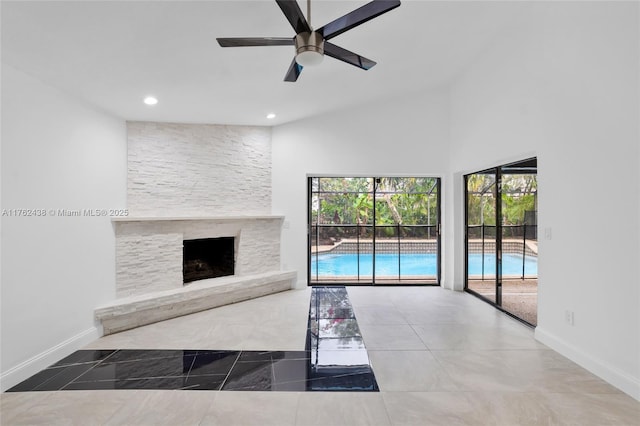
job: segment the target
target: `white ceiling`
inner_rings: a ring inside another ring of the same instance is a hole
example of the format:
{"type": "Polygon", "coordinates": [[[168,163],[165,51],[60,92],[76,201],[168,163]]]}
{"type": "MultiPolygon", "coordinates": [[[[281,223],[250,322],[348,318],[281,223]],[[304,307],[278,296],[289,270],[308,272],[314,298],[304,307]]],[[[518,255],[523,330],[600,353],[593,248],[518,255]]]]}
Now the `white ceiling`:
{"type": "MultiPolygon", "coordinates": [[[[293,57],[293,46],[225,48],[218,47],[215,37],[293,37],[294,31],[274,1],[85,1],[66,2],[2,1],[2,61],[119,117],[129,120],[266,125],[279,124],[354,105],[446,85],[517,21],[517,16],[526,12],[521,3],[404,0],[400,7],[332,39],[333,43],[378,62],[373,69],[365,71],[328,57],[317,67],[304,69],[297,83],[284,82],[283,78],[293,57]],[[148,107],[141,100],[148,93],[159,98],[158,106],[148,107]],[[269,111],[277,114],[275,121],[264,118],[269,111]]],[[[362,1],[312,0],[312,19],[313,27],[319,27],[368,2],[362,1]]],[[[299,1],[302,10],[306,12],[306,3],[299,1]]]]}

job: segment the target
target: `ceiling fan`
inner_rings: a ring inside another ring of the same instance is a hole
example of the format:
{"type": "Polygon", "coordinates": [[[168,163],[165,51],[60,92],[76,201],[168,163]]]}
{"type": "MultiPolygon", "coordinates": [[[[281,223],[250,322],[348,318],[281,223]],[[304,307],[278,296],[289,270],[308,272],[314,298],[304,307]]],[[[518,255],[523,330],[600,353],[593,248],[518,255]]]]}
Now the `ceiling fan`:
{"type": "Polygon", "coordinates": [[[217,38],[220,47],[272,46],[290,45],[295,46],[296,54],[285,76],[284,81],[295,82],[298,78],[304,66],[316,65],[321,62],[325,54],[332,57],[365,70],[371,69],[377,63],[327,41],[337,36],[401,5],[399,0],[374,0],[355,10],[331,22],[316,30],[311,27],[310,0],[307,0],[307,17],[306,20],[296,0],[276,0],[276,2],[296,32],[294,38],[280,37],[238,38],[217,38]]]}

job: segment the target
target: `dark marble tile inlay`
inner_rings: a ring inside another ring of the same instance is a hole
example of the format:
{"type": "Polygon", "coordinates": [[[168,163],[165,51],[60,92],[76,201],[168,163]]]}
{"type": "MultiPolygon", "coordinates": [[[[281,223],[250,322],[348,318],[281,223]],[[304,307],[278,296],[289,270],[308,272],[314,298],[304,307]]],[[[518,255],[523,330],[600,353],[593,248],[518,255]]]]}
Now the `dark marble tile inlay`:
{"type": "Polygon", "coordinates": [[[113,389],[168,389],[191,390],[266,391],[379,391],[358,326],[344,287],[315,287],[312,291],[305,351],[238,351],[216,350],[79,350],[74,353],[8,390],[8,392],[113,389]]]}
{"type": "Polygon", "coordinates": [[[306,348],[310,352],[309,379],[308,391],[375,391],[379,390],[359,328],[345,288],[341,287],[314,287],[312,290],[306,348]]]}

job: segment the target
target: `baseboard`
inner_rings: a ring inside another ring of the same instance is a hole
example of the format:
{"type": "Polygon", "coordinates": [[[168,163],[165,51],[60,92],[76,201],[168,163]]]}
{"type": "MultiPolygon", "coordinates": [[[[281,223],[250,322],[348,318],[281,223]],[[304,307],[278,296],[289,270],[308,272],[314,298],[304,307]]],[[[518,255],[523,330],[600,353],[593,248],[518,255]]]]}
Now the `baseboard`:
{"type": "Polygon", "coordinates": [[[563,341],[554,335],[545,331],[538,326],[535,330],[535,338],[542,343],[546,345],[617,388],[639,401],[640,401],[640,380],[627,374],[619,369],[591,356],[578,348],[563,341]]]}
{"type": "Polygon", "coordinates": [[[42,352],[2,373],[0,377],[0,391],[3,392],[72,353],[102,336],[101,329],[95,326],[76,335],[57,345],[42,352]]]}

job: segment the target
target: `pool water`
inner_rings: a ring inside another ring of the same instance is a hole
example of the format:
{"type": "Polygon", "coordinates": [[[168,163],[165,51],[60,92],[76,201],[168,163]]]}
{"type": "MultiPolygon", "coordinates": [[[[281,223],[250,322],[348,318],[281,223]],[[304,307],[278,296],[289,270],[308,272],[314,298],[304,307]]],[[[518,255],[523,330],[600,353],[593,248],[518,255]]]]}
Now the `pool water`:
{"type": "MultiPolygon", "coordinates": [[[[502,276],[522,276],[523,256],[519,254],[503,254],[502,263],[502,276]]],[[[482,275],[482,254],[470,254],[468,263],[469,271],[469,276],[478,276],[482,275]]],[[[537,257],[529,256],[524,256],[524,272],[525,276],[537,276],[537,257]]],[[[484,275],[495,275],[496,271],[496,254],[484,254],[484,275]]]]}
{"type": "MultiPolygon", "coordinates": [[[[373,271],[373,263],[372,254],[360,254],[358,259],[358,254],[335,254],[327,253],[312,256],[311,272],[313,276],[371,276],[373,271]]],[[[402,254],[398,261],[398,254],[377,254],[375,260],[376,276],[398,276],[399,270],[403,276],[437,276],[437,254],[402,254]]],[[[504,254],[502,262],[503,276],[522,276],[523,259],[521,254],[504,254]]],[[[483,272],[483,254],[469,254],[469,276],[481,276],[483,272]]],[[[525,276],[537,276],[537,257],[525,256],[524,260],[525,276]]],[[[495,265],[496,259],[495,254],[484,254],[484,276],[495,275],[495,265]]]]}

